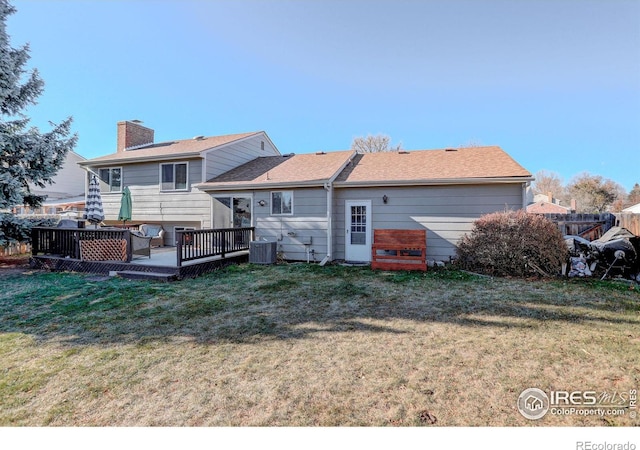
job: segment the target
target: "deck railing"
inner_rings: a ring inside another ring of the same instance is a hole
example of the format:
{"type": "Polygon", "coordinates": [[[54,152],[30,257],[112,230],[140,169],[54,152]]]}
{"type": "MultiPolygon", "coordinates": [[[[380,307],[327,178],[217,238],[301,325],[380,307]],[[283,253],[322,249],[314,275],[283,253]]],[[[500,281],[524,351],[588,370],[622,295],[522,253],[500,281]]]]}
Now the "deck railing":
{"type": "MultiPolygon", "coordinates": [[[[32,227],[32,255],[36,256],[40,254],[69,258],[80,259],[80,240],[87,240],[120,239],[130,242],[130,231],[126,229],[94,229],[64,228],[32,227]]],[[[127,244],[127,261],[131,261],[131,248],[127,244]]]]}
{"type": "Polygon", "coordinates": [[[176,230],[177,262],[177,266],[181,267],[183,262],[216,256],[221,256],[223,259],[227,253],[245,250],[249,250],[249,244],[253,237],[254,227],[245,227],[243,228],[211,229],[193,230],[176,230]]]}
{"type": "MultiPolygon", "coordinates": [[[[177,266],[181,267],[184,262],[216,256],[224,258],[226,254],[249,249],[249,243],[253,238],[254,228],[250,227],[240,228],[192,230],[176,230],[176,240],[177,266]]],[[[125,229],[95,229],[32,227],[32,256],[47,255],[67,258],[80,259],[80,240],[123,239],[129,243],[131,230],[125,229]]],[[[131,246],[127,244],[127,262],[131,261],[131,246]]]]}

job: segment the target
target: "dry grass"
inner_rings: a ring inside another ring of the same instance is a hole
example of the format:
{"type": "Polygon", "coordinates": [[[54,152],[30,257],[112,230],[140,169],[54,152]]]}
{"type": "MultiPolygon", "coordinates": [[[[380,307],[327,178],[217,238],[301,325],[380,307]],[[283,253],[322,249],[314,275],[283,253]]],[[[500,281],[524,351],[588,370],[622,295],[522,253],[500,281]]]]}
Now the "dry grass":
{"type": "Polygon", "coordinates": [[[2,277],[3,289],[0,295],[0,425],[279,426],[298,425],[401,426],[638,425],[638,419],[549,416],[534,422],[524,419],[515,408],[516,400],[522,389],[624,391],[640,386],[640,294],[636,286],[591,282],[552,282],[481,278],[450,270],[423,274],[372,272],[365,268],[324,267],[302,265],[254,266],[245,264],[181,283],[164,284],[113,279],[102,281],[76,274],[9,275],[2,277]]]}

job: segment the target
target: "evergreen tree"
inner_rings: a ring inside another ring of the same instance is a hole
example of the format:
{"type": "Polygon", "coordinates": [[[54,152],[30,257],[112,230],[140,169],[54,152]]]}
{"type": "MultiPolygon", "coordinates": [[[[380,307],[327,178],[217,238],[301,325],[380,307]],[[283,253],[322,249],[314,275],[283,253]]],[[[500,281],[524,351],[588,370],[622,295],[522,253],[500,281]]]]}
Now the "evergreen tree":
{"type": "MultiPolygon", "coordinates": [[[[9,36],[6,30],[6,21],[8,16],[16,12],[15,8],[6,0],[0,0],[0,210],[6,210],[17,205],[39,206],[46,197],[35,195],[31,191],[30,186],[44,187],[51,184],[53,178],[62,165],[68,152],[75,146],[78,137],[70,132],[72,119],[68,118],[59,124],[50,123],[52,128],[49,132],[43,133],[36,127],[29,126],[29,118],[23,113],[28,106],[36,104],[36,99],[43,93],[44,83],[36,69],[28,70],[26,64],[30,58],[28,44],[16,49],[11,47],[9,36]]],[[[0,218],[0,244],[9,240],[25,237],[24,229],[16,229],[16,219],[4,213],[0,218]]],[[[25,222],[20,225],[28,227],[25,222]]]]}
{"type": "Polygon", "coordinates": [[[633,187],[628,196],[627,202],[626,206],[632,206],[640,203],[640,184],[636,183],[635,183],[633,187]]]}

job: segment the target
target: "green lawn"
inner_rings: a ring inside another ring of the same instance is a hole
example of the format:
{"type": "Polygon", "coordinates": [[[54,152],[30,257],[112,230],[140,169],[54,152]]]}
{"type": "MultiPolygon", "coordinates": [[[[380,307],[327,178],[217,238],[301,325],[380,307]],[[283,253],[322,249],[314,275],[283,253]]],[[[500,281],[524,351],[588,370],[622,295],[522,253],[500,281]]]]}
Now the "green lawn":
{"type": "Polygon", "coordinates": [[[640,387],[640,288],[622,283],[587,281],[543,281],[478,277],[449,269],[425,273],[373,272],[366,268],[293,264],[272,266],[238,265],[198,278],[169,284],[98,278],[80,274],[38,272],[0,275],[0,425],[38,426],[42,425],[287,426],[341,425],[400,426],[640,425],[628,413],[621,417],[547,415],[537,422],[523,418],[516,409],[517,396],[526,388],[627,393],[640,387]]]}

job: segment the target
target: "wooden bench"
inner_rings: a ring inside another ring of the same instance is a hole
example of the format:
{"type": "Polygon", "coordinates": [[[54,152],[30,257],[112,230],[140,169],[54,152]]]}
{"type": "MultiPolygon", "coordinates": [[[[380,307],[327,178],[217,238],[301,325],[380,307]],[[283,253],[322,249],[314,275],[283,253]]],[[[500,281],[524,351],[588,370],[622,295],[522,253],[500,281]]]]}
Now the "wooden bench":
{"type": "Polygon", "coordinates": [[[372,261],[371,268],[383,270],[416,270],[427,271],[426,256],[426,230],[375,229],[374,232],[374,238],[372,248],[372,261]]]}

